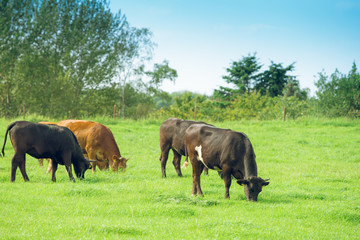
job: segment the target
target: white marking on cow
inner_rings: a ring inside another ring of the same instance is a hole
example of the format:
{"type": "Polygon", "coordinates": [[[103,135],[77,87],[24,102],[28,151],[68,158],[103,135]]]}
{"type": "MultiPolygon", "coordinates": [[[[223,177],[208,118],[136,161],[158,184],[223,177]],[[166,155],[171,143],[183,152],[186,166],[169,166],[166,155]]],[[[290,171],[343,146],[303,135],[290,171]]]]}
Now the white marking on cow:
{"type": "Polygon", "coordinates": [[[198,154],[198,160],[201,161],[208,169],[208,167],[205,163],[202,156],[202,150],[201,152],[202,147],[201,144],[200,146],[196,146],[195,148],[195,152],[196,150],[198,154]]]}

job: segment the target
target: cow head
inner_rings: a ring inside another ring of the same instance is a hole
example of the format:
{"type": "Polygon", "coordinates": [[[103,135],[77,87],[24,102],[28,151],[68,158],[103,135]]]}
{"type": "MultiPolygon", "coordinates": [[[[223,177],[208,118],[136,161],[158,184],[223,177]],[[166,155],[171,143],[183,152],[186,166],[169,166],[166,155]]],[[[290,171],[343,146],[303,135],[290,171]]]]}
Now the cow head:
{"type": "Polygon", "coordinates": [[[113,161],[113,165],[112,167],[113,171],[116,171],[120,169],[123,172],[125,172],[126,166],[126,164],[129,159],[124,158],[124,157],[113,155],[112,159],[113,161]]]}
{"type": "Polygon", "coordinates": [[[92,160],[88,160],[84,158],[84,161],[79,161],[75,164],[74,162],[73,164],[75,173],[78,179],[84,179],[85,174],[86,170],[90,169],[92,168],[90,162],[94,161],[92,160]]]}
{"type": "Polygon", "coordinates": [[[252,177],[245,179],[241,179],[237,180],[237,183],[242,186],[244,186],[244,191],[248,201],[252,201],[256,202],[259,194],[262,190],[263,187],[268,185],[269,184],[268,179],[265,180],[259,177],[253,176],[252,177]]]}

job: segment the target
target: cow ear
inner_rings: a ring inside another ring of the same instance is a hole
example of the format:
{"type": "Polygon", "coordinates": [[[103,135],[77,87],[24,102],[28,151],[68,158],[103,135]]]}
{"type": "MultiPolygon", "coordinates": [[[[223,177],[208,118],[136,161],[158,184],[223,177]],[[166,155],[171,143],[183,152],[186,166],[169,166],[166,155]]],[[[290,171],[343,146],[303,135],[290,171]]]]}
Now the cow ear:
{"type": "Polygon", "coordinates": [[[250,184],[249,183],[249,181],[244,179],[241,179],[237,180],[237,183],[242,186],[250,184]]]}
{"type": "Polygon", "coordinates": [[[116,155],[113,155],[112,160],[115,162],[119,161],[118,160],[116,155]]]}

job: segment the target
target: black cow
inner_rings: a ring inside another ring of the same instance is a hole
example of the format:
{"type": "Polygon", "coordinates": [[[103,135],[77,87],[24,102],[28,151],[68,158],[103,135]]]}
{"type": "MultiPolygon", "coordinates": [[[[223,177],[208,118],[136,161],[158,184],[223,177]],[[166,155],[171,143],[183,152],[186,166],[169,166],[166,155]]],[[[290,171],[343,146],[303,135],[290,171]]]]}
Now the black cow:
{"type": "Polygon", "coordinates": [[[84,158],[80,147],[74,134],[67,128],[54,125],[47,125],[22,121],[18,121],[10,124],[6,131],[2,152],[3,156],[5,155],[4,150],[8,132],[10,137],[15,153],[12,159],[11,181],[15,181],[15,178],[17,167],[19,167],[25,181],[29,181],[25,167],[25,155],[26,153],[35,158],[50,158],[53,160],[52,177],[52,181],[56,182],[55,174],[58,164],[65,165],[67,171],[69,176],[70,180],[75,181],[72,172],[71,164],[73,164],[76,175],[79,179],[84,179],[84,174],[87,169],[91,168],[90,161],[84,158]]]}
{"type": "MultiPolygon", "coordinates": [[[[180,166],[181,156],[185,156],[185,152],[184,137],[186,129],[190,126],[194,124],[207,124],[203,122],[192,121],[173,118],[169,118],[163,122],[160,127],[160,142],[161,156],[160,156],[162,176],[164,179],[166,176],[166,165],[170,148],[173,152],[173,164],[179,177],[182,177],[180,166]]],[[[185,161],[187,164],[187,157],[185,161]]]]}
{"type": "Polygon", "coordinates": [[[222,171],[225,185],[225,198],[229,198],[229,190],[231,183],[231,175],[237,179],[237,183],[245,186],[245,194],[248,201],[257,201],[258,194],[262,191],[262,187],[270,183],[257,176],[257,167],[255,159],[255,154],[251,142],[245,134],[235,131],[217,128],[206,125],[197,124],[191,126],[186,130],[185,137],[185,143],[188,155],[190,159],[193,169],[193,185],[192,194],[204,196],[200,186],[200,176],[203,170],[204,165],[210,169],[222,171]]]}

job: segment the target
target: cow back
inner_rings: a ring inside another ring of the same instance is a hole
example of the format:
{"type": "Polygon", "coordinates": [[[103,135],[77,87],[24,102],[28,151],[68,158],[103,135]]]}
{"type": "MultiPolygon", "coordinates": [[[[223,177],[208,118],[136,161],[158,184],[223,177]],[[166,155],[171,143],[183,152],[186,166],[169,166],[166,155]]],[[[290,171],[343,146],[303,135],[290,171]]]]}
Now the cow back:
{"type": "Polygon", "coordinates": [[[96,122],[81,120],[65,120],[58,122],[58,125],[66,127],[70,129],[74,133],[77,138],[80,145],[84,153],[90,149],[96,151],[101,151],[105,155],[104,158],[111,159],[113,155],[121,157],[120,151],[117,145],[114,137],[110,129],[102,124],[96,122]]]}
{"type": "Polygon", "coordinates": [[[200,122],[188,120],[184,120],[176,118],[169,118],[162,123],[160,127],[160,146],[162,146],[166,145],[170,146],[177,151],[180,155],[185,155],[185,148],[184,141],[185,133],[187,129],[190,126],[194,124],[207,124],[203,122],[200,122]]]}
{"type": "Polygon", "coordinates": [[[211,169],[220,169],[220,171],[225,164],[241,171],[245,175],[257,176],[257,170],[254,151],[250,141],[244,133],[238,132],[228,129],[214,128],[216,127],[201,124],[191,126],[186,130],[185,139],[185,146],[186,144],[190,156],[193,155],[201,158],[205,165],[211,169]]]}
{"type": "Polygon", "coordinates": [[[67,128],[55,125],[47,125],[22,121],[18,121],[10,131],[10,137],[15,150],[23,151],[36,158],[46,158],[61,159],[58,155],[64,152],[65,150],[72,153],[76,159],[77,158],[82,154],[77,141],[73,133],[67,128]]]}

